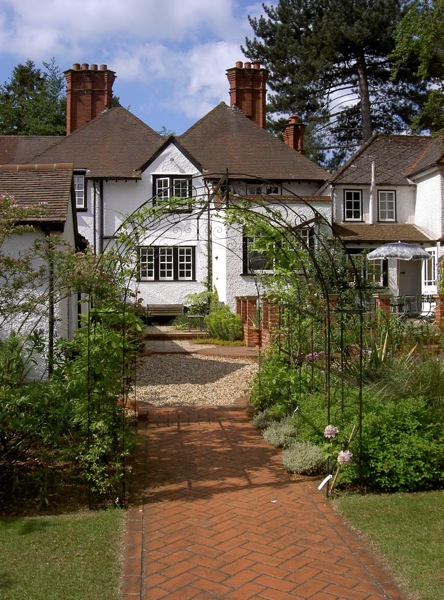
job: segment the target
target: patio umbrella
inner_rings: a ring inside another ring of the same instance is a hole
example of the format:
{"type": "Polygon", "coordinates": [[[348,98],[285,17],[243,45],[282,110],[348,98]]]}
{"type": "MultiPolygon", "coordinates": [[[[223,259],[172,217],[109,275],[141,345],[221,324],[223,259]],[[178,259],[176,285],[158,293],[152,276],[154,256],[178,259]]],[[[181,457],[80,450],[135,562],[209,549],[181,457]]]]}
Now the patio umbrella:
{"type": "Polygon", "coordinates": [[[370,260],[374,260],[393,259],[409,261],[412,260],[423,260],[431,258],[431,255],[420,247],[412,244],[399,241],[399,242],[386,243],[372,251],[366,256],[370,260]]]}

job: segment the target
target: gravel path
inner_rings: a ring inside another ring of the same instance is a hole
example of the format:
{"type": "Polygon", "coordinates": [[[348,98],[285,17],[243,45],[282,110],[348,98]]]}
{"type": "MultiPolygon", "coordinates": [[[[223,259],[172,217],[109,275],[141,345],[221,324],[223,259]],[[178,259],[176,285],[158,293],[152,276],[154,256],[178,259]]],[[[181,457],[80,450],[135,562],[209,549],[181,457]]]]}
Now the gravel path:
{"type": "Polygon", "coordinates": [[[232,405],[246,394],[249,382],[257,371],[257,362],[247,359],[239,359],[204,356],[196,354],[155,354],[139,359],[136,386],[136,396],[138,401],[146,402],[150,405],[161,407],[166,406],[223,406],[232,405]]]}

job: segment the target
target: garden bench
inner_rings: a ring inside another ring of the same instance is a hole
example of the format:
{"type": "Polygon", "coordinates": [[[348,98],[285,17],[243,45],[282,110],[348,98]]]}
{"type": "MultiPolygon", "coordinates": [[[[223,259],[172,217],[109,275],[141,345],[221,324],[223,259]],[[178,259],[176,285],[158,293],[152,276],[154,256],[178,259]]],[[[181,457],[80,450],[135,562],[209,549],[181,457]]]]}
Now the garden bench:
{"type": "Polygon", "coordinates": [[[146,308],[146,313],[148,317],[174,317],[182,315],[184,313],[183,304],[164,304],[160,305],[154,304],[149,304],[146,308]]]}

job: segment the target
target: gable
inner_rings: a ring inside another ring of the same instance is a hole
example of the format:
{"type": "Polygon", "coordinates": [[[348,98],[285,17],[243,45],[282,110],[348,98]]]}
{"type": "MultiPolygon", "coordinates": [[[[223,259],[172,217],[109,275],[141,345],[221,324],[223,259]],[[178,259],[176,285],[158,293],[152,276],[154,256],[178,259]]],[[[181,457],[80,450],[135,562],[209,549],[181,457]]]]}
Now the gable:
{"type": "Polygon", "coordinates": [[[270,180],[291,181],[314,181],[320,185],[329,178],[329,174],[323,169],[298,152],[288,147],[285,143],[252,122],[236,107],[230,108],[222,102],[177,139],[186,150],[203,168],[205,174],[214,177],[220,177],[228,171],[233,177],[270,180]]]}

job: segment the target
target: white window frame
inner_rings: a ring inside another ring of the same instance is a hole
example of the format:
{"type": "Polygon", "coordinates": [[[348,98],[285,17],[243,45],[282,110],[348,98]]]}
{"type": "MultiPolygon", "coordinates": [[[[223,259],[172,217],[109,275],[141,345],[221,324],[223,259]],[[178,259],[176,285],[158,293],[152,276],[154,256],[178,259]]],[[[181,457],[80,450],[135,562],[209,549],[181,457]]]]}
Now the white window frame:
{"type": "Polygon", "coordinates": [[[174,212],[192,212],[192,193],[191,176],[179,175],[161,175],[153,175],[153,204],[164,203],[168,205],[168,201],[170,198],[189,199],[188,203],[184,204],[184,206],[179,208],[175,207],[174,212]]]}
{"type": "Polygon", "coordinates": [[[86,198],[86,194],[85,177],[83,173],[80,174],[75,172],[74,177],[74,189],[76,205],[76,210],[87,210],[86,198]]]}
{"type": "Polygon", "coordinates": [[[138,258],[139,280],[142,281],[195,281],[195,246],[141,246],[138,250],[138,258]]]}
{"type": "Polygon", "coordinates": [[[427,260],[423,260],[422,269],[422,292],[425,294],[432,293],[436,293],[437,289],[437,249],[433,247],[431,248],[426,248],[426,251],[431,254],[431,258],[427,260]]]}
{"type": "Polygon", "coordinates": [[[378,190],[378,222],[396,222],[396,192],[393,190],[378,190]]]}
{"type": "Polygon", "coordinates": [[[363,211],[362,190],[354,190],[350,189],[348,190],[344,190],[343,219],[344,222],[348,221],[361,222],[363,221],[363,211]]]}

